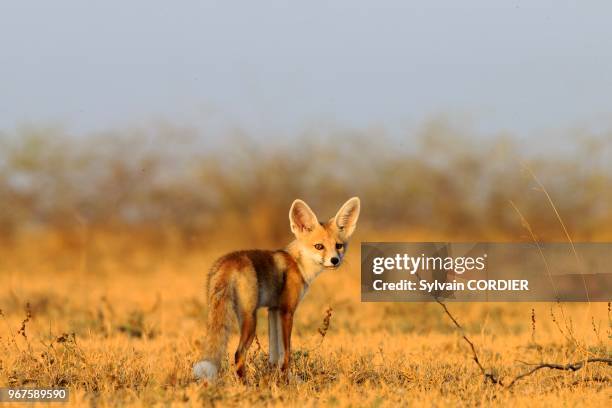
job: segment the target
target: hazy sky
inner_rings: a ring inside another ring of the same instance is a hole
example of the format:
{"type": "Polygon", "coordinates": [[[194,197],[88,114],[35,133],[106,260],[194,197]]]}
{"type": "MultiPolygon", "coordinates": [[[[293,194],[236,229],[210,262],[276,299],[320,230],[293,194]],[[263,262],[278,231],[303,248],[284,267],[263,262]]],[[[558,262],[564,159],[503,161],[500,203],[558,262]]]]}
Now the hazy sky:
{"type": "Polygon", "coordinates": [[[243,1],[104,1],[94,2],[59,0],[48,1],[4,0],[0,4],[0,129],[12,129],[21,122],[58,122],[77,132],[115,127],[162,118],[179,123],[202,122],[239,125],[261,131],[271,130],[292,131],[314,123],[335,123],[348,126],[385,126],[391,129],[413,124],[440,113],[470,121],[487,130],[506,130],[527,134],[545,129],[612,124],[612,1],[513,1],[467,0],[455,1],[243,1]]]}

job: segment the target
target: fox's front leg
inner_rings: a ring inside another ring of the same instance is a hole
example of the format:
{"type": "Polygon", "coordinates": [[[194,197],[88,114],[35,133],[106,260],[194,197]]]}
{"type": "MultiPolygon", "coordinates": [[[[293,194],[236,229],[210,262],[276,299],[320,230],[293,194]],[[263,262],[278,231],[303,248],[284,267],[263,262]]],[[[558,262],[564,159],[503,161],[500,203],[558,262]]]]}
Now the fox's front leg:
{"type": "Polygon", "coordinates": [[[284,348],[284,355],[283,362],[281,368],[284,372],[288,370],[291,357],[291,336],[293,321],[293,311],[289,310],[281,311],[282,336],[284,348]]]}
{"type": "Polygon", "coordinates": [[[279,309],[275,308],[270,308],[268,312],[269,351],[269,362],[271,366],[278,367],[283,359],[284,355],[284,347],[283,343],[281,318],[279,309]]]}

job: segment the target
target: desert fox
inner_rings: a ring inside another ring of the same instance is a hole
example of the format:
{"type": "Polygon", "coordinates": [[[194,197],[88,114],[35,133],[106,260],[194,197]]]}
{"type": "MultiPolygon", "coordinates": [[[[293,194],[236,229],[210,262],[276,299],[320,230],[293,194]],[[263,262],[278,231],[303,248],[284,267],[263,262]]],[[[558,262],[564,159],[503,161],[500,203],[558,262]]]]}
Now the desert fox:
{"type": "Polygon", "coordinates": [[[207,326],[207,337],[204,343],[204,359],[193,366],[193,373],[197,379],[213,380],[216,376],[222,359],[225,353],[232,312],[237,315],[240,333],[239,345],[235,353],[236,372],[240,378],[244,378],[246,354],[254,338],[256,330],[256,310],[261,307],[268,307],[269,353],[269,362],[285,371],[289,365],[293,316],[300,301],[313,281],[323,270],[339,268],[346,252],[348,240],[354,231],[360,210],[360,199],[354,196],[345,203],[334,217],[325,222],[319,222],[315,214],[305,202],[298,199],[293,202],[289,212],[290,227],[296,238],[285,249],[273,251],[267,250],[248,250],[229,253],[216,261],[207,275],[207,298],[209,307],[207,326]]]}

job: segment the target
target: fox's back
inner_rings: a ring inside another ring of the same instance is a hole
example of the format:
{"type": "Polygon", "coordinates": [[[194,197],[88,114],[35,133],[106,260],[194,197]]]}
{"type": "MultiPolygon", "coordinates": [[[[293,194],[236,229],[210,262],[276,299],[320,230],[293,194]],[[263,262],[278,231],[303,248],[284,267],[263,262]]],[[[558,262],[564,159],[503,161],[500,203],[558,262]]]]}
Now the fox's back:
{"type": "Polygon", "coordinates": [[[210,270],[208,275],[207,284],[209,297],[216,292],[232,287],[240,303],[247,303],[243,306],[256,304],[256,307],[279,307],[279,302],[288,276],[299,272],[296,261],[284,250],[273,251],[269,250],[243,250],[229,253],[218,259],[210,270]]]}

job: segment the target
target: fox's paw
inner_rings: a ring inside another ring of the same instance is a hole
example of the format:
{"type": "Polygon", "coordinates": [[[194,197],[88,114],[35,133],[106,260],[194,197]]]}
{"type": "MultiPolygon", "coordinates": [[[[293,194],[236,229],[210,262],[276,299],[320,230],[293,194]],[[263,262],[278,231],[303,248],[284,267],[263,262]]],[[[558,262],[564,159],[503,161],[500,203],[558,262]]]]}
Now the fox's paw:
{"type": "Polygon", "coordinates": [[[218,370],[215,364],[207,360],[206,360],[195,363],[193,367],[193,374],[196,379],[200,380],[204,380],[211,381],[215,379],[217,375],[218,370]]]}

